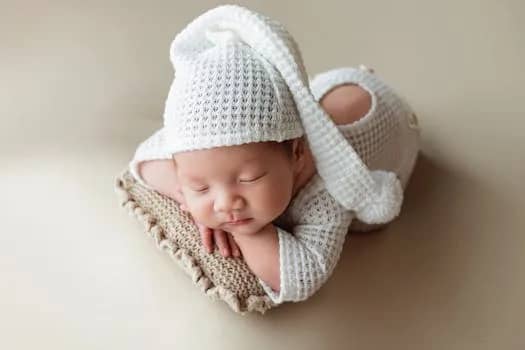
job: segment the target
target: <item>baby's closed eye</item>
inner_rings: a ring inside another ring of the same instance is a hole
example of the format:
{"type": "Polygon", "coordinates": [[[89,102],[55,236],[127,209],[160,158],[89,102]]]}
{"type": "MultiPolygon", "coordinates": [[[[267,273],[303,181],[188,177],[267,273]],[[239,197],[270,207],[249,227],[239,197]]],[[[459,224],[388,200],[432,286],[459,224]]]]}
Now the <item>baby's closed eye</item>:
{"type": "MultiPolygon", "coordinates": [[[[252,183],[257,181],[262,178],[267,174],[265,172],[264,174],[250,178],[243,179],[239,179],[239,182],[244,183],[252,183]]],[[[190,187],[191,190],[195,192],[202,193],[208,190],[209,188],[207,185],[206,187],[202,187],[196,188],[190,187]]]]}
{"type": "Polygon", "coordinates": [[[240,179],[239,181],[243,183],[255,182],[256,181],[264,177],[267,173],[266,172],[262,174],[254,177],[248,177],[245,179],[240,179]]]}

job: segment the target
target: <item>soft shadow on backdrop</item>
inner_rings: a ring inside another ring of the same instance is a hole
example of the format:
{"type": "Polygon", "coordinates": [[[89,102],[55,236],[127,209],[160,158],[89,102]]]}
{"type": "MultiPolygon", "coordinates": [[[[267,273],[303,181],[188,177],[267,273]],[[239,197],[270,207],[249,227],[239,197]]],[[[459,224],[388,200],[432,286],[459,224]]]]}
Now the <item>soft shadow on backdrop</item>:
{"type": "Polygon", "coordinates": [[[197,290],[186,275],[143,234],[141,226],[120,207],[112,188],[114,179],[130,159],[137,145],[160,126],[164,102],[173,73],[168,56],[169,45],[175,34],[200,13],[221,3],[216,1],[181,2],[109,1],[0,2],[0,160],[3,165],[0,177],[2,232],[0,239],[0,308],[1,346],[5,348],[104,349],[184,348],[251,349],[522,349],[525,345],[523,330],[525,283],[524,225],[525,189],[524,93],[525,73],[520,68],[525,58],[524,23],[520,20],[525,9],[521,1],[324,1],[244,1],[238,2],[283,22],[297,40],[310,75],[338,66],[367,64],[399,90],[416,108],[422,129],[422,152],[406,194],[402,215],[386,229],[372,234],[349,235],[339,264],[327,284],[306,303],[284,305],[263,316],[233,314],[224,303],[213,303],[197,290]]]}

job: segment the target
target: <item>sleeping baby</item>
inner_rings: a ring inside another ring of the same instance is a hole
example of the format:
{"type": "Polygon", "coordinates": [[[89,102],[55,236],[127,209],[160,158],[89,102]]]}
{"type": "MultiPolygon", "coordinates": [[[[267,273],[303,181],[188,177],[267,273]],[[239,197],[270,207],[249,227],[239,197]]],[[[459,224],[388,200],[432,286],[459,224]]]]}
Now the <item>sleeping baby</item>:
{"type": "Polygon", "coordinates": [[[175,69],[175,76],[166,101],[163,127],[140,144],[130,165],[130,171],[140,183],[176,200],[188,212],[199,227],[204,246],[210,253],[216,243],[224,256],[242,257],[274,303],[304,300],[317,291],[330,276],[338,261],[349,229],[370,230],[387,224],[399,214],[405,189],[416,161],[419,148],[419,129],[415,115],[405,101],[369,69],[345,67],[331,70],[308,80],[297,44],[280,23],[238,5],[224,5],[202,14],[177,35],[170,48],[170,57],[175,69]]]}

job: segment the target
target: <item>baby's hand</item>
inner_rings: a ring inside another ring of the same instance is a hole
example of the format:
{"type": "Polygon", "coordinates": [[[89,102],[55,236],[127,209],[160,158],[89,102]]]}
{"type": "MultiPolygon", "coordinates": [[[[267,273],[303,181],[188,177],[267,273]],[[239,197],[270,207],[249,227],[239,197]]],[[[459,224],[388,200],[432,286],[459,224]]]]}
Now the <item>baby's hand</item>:
{"type": "MultiPolygon", "coordinates": [[[[231,253],[235,257],[241,257],[241,252],[232,235],[226,231],[220,230],[215,230],[207,227],[195,221],[200,233],[201,239],[204,246],[208,253],[213,253],[214,249],[214,243],[216,243],[219,250],[221,254],[225,257],[229,257],[231,253]]],[[[190,212],[186,206],[183,195],[179,203],[181,211],[190,212]]]]}
{"type": "Polygon", "coordinates": [[[204,226],[198,223],[196,223],[199,229],[199,230],[203,244],[208,253],[213,253],[214,249],[214,243],[216,243],[222,256],[229,257],[231,253],[235,257],[241,257],[241,252],[232,235],[228,232],[218,229],[212,229],[204,226]]]}

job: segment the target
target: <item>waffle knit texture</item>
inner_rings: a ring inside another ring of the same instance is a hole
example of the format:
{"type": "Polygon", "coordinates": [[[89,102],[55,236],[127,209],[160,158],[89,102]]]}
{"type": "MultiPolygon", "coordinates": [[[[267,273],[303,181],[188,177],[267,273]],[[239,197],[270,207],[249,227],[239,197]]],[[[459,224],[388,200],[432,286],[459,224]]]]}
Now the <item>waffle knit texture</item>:
{"type": "Polygon", "coordinates": [[[135,176],[140,161],[155,159],[169,159],[174,153],[214,147],[238,145],[249,142],[275,141],[279,142],[305,135],[320,175],[328,191],[345,209],[353,211],[358,219],[368,224],[377,224],[389,222],[399,214],[403,198],[402,186],[395,173],[382,169],[370,171],[315,98],[309,87],[308,77],[297,45],[291,36],[281,24],[267,17],[237,5],[224,5],[210,10],[196,18],[175,37],[170,48],[170,58],[176,71],[166,102],[163,127],[139,146],[129,168],[135,176]]]}

